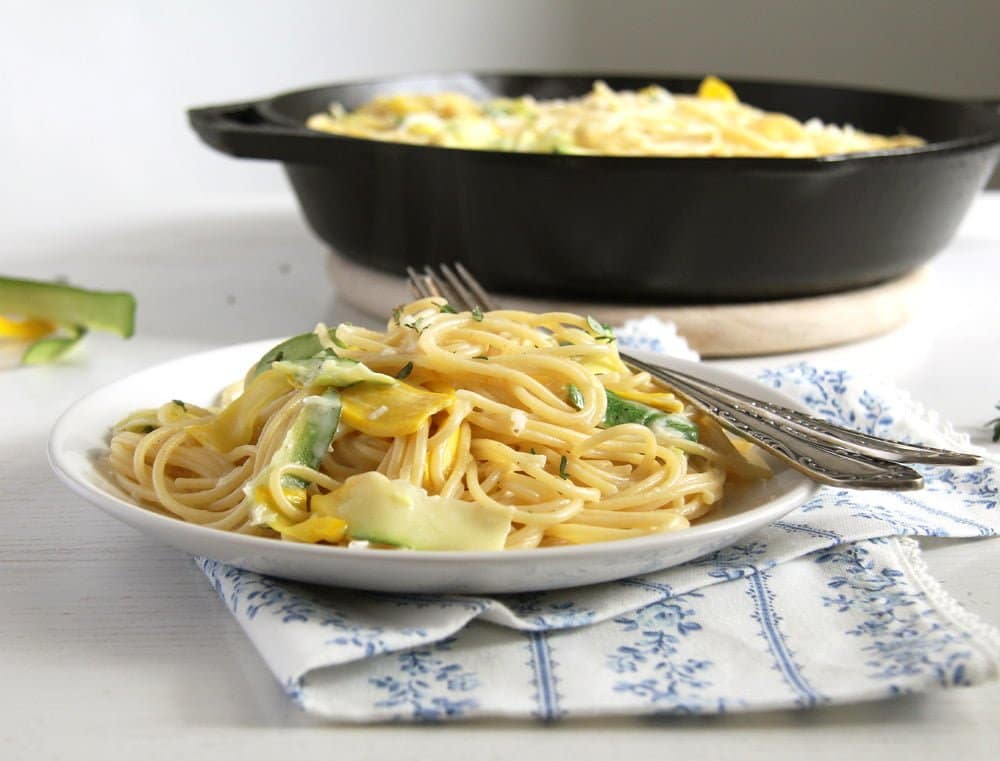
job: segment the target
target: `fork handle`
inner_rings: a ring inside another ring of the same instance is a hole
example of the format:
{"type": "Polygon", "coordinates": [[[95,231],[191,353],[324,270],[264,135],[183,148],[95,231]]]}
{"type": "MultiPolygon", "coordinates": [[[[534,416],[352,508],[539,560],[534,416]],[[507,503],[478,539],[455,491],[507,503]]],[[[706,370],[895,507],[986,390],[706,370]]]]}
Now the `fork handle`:
{"type": "Polygon", "coordinates": [[[664,381],[718,421],[727,429],[757,444],[799,471],[820,482],[850,489],[914,490],[922,488],[923,480],[919,473],[899,463],[851,452],[800,433],[783,430],[757,415],[722,398],[708,394],[681,374],[668,373],[655,366],[629,356],[627,363],[664,381]]]}
{"type": "Polygon", "coordinates": [[[767,420],[782,430],[793,435],[797,433],[821,440],[834,447],[847,443],[862,454],[890,461],[938,465],[977,465],[983,461],[978,455],[923,446],[881,438],[831,424],[823,420],[780,405],[751,398],[730,389],[725,389],[710,382],[701,380],[679,371],[665,371],[673,378],[681,378],[713,396],[721,396],[734,405],[751,414],[767,420]]]}

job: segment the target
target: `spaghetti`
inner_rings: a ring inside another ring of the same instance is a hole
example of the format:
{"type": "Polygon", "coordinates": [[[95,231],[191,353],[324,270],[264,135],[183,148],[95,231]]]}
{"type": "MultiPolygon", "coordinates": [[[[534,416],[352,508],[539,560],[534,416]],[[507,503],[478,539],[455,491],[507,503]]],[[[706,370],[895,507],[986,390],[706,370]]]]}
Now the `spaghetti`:
{"type": "Polygon", "coordinates": [[[441,299],[424,299],[397,309],[384,332],[345,324],[331,331],[325,327],[283,343],[250,370],[241,390],[217,408],[203,408],[178,400],[130,415],[114,428],[107,462],[119,486],[137,502],[190,522],[221,529],[301,541],[345,545],[362,539],[380,545],[433,549],[508,549],[604,541],[684,528],[719,504],[727,478],[766,478],[768,471],[747,447],[734,445],[712,420],[700,416],[646,374],[633,372],[620,360],[611,330],[592,318],[565,313],[456,312],[441,299]]]}
{"type": "Polygon", "coordinates": [[[705,78],[696,95],[675,95],[654,84],[637,91],[614,91],[601,81],[595,82],[590,93],[578,98],[537,101],[530,96],[495,99],[482,104],[460,93],[382,95],[350,112],[335,102],[327,112],[311,115],[306,125],[314,130],[353,137],[448,147],[506,151],[620,156],[811,157],[897,149],[923,145],[923,139],[905,134],[886,136],[867,133],[847,125],[826,124],[815,118],[802,122],[784,113],[766,112],[739,101],[732,89],[716,77],[705,78]]]}

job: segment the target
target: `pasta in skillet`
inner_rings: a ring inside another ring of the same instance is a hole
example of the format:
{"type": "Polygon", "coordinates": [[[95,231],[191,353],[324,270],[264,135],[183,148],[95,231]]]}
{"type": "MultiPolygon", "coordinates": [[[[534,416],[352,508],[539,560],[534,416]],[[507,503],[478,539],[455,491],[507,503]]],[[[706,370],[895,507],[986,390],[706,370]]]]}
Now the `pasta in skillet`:
{"type": "Polygon", "coordinates": [[[607,541],[685,528],[720,502],[728,479],[764,479],[770,472],[746,445],[738,449],[712,420],[700,416],[646,374],[633,372],[621,362],[611,330],[592,318],[565,313],[456,312],[441,299],[424,299],[397,309],[384,332],[344,324],[332,331],[324,326],[273,348],[248,373],[240,391],[219,408],[203,408],[178,400],[128,416],[114,428],[107,462],[119,486],[139,503],[200,525],[297,541],[346,545],[352,542],[430,550],[496,550],[607,541]]]}
{"type": "Polygon", "coordinates": [[[310,129],[347,136],[448,147],[524,152],[625,156],[780,157],[810,157],[895,149],[924,145],[923,139],[909,135],[881,136],[812,119],[803,123],[787,114],[767,112],[741,102],[731,88],[715,76],[704,79],[696,95],[675,95],[654,84],[637,91],[614,91],[601,81],[595,82],[590,93],[580,98],[538,101],[530,96],[496,99],[481,104],[460,93],[398,94],[378,97],[349,113],[339,104],[332,104],[328,112],[312,115],[306,123],[310,129]]]}

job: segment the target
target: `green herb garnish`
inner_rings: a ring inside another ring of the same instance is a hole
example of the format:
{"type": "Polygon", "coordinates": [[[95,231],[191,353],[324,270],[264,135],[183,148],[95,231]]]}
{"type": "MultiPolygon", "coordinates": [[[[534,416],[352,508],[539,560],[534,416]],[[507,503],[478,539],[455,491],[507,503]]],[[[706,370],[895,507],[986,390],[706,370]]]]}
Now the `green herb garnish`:
{"type": "Polygon", "coordinates": [[[321,354],[335,356],[335,352],[329,349],[324,349],[319,337],[314,331],[295,336],[282,342],[264,354],[249,374],[247,380],[251,380],[267,370],[276,362],[305,360],[321,354]]]}
{"type": "Polygon", "coordinates": [[[673,433],[691,441],[698,441],[698,427],[682,415],[666,413],[639,402],[626,400],[609,390],[606,390],[606,413],[600,427],[606,428],[629,423],[643,425],[656,432],[660,430],[664,433],[673,433]]]}
{"type": "Polygon", "coordinates": [[[566,469],[568,464],[567,456],[563,455],[560,460],[559,471],[559,476],[564,479],[568,479],[569,477],[566,469]]]}
{"type": "Polygon", "coordinates": [[[413,330],[420,336],[427,327],[427,319],[424,317],[419,317],[411,322],[403,323],[402,326],[413,330]]]}
{"type": "Polygon", "coordinates": [[[585,401],[581,391],[573,384],[571,383],[567,385],[567,402],[577,410],[582,410],[585,405],[585,401]]]}
{"type": "Polygon", "coordinates": [[[615,340],[615,336],[610,325],[602,323],[592,316],[588,315],[586,318],[587,323],[597,340],[610,342],[615,340]]]}
{"type": "Polygon", "coordinates": [[[397,373],[394,377],[398,380],[403,380],[407,378],[411,373],[413,369],[413,362],[411,361],[405,364],[397,373]]]}
{"type": "Polygon", "coordinates": [[[471,314],[474,320],[480,322],[483,320],[483,313],[479,306],[474,306],[471,311],[471,314]]]}
{"type": "Polygon", "coordinates": [[[172,403],[178,406],[184,411],[186,412],[187,410],[186,404],[183,401],[175,399],[171,401],[173,402],[172,403]]]}
{"type": "Polygon", "coordinates": [[[400,325],[400,322],[402,314],[402,306],[398,306],[393,309],[392,313],[392,317],[393,321],[397,326],[400,325]]]}
{"type": "Polygon", "coordinates": [[[440,312],[445,313],[454,314],[458,314],[458,311],[452,306],[446,302],[439,307],[440,312]]]}

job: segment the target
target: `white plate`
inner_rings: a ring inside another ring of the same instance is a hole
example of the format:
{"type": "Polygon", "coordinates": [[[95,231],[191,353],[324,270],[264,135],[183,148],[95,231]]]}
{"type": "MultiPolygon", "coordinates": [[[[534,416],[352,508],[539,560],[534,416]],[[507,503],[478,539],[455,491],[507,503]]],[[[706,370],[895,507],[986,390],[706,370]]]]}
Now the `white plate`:
{"type": "MultiPolygon", "coordinates": [[[[776,474],[769,480],[736,490],[730,486],[722,505],[692,527],[682,531],[611,542],[577,546],[497,552],[427,552],[392,550],[362,550],[295,543],[237,534],[188,523],[137,506],[99,473],[94,463],[107,449],[109,427],[133,410],[177,398],[199,404],[211,404],[219,390],[240,377],[274,342],[264,341],[205,352],[156,366],[108,385],[75,403],[57,422],[49,440],[49,459],[57,475],[74,491],[105,512],[144,533],[190,553],[273,576],[328,585],[397,592],[500,593],[562,588],[617,579],[667,568],[717,550],[774,521],[808,500],[818,486],[786,466],[771,462],[776,474]]],[[[766,400],[802,408],[778,392],[720,369],[653,354],[646,358],[766,400]]]]}

